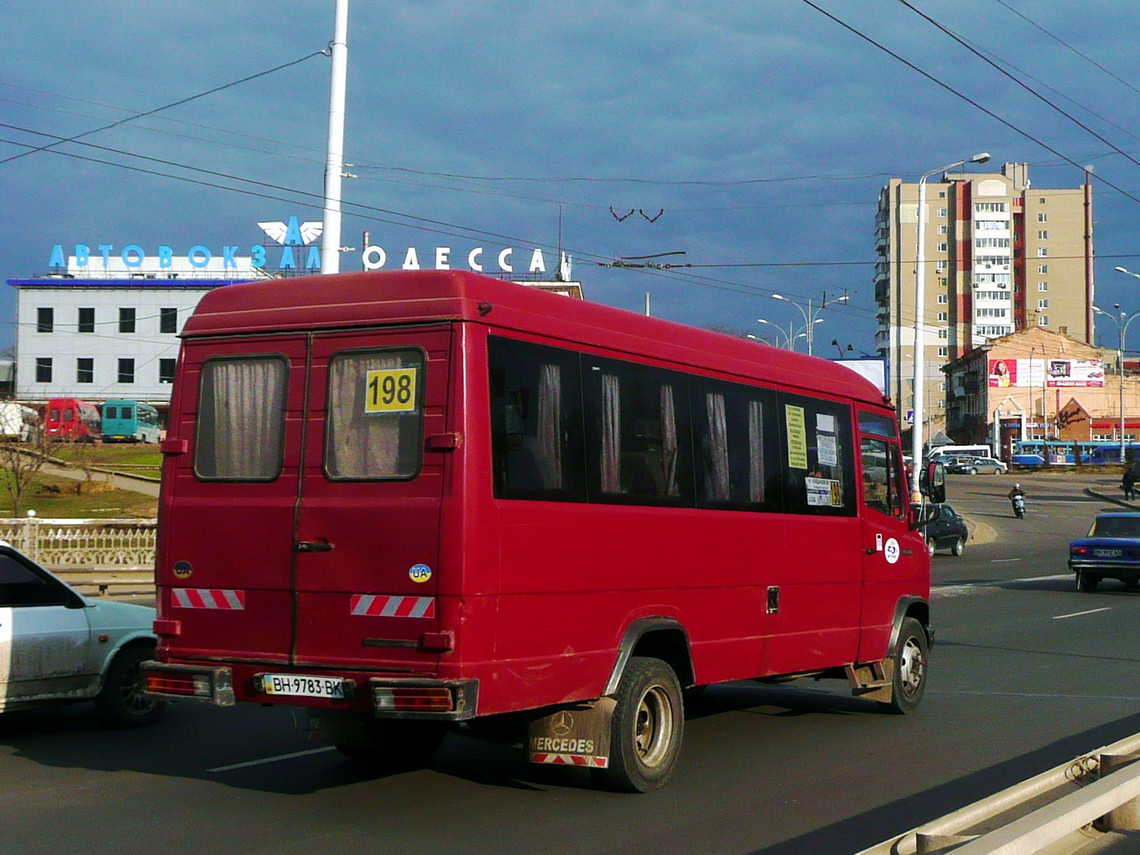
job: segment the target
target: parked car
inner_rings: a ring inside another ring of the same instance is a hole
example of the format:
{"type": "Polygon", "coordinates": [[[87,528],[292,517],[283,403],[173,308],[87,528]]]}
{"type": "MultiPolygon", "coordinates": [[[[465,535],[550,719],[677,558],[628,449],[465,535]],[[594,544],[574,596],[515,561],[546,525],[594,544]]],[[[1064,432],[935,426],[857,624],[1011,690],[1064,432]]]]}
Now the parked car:
{"type": "Polygon", "coordinates": [[[100,717],[109,726],[128,727],[152,724],[163,715],[164,703],[146,695],[141,663],[154,657],[156,639],[152,630],[156,610],[145,606],[85,597],[9,545],[0,540],[0,713],[61,702],[93,700],[100,717]]]}
{"type": "Polygon", "coordinates": [[[1004,462],[994,458],[971,456],[957,456],[948,464],[947,471],[954,474],[968,474],[973,475],[981,473],[998,474],[1004,474],[1008,467],[1004,462]]]}
{"type": "Polygon", "coordinates": [[[1140,585],[1140,512],[1113,512],[1097,514],[1086,537],[1072,541],[1069,550],[1068,566],[1075,574],[1076,587],[1079,591],[1092,592],[1103,578],[1115,578],[1133,590],[1140,585]]]}
{"type": "Polygon", "coordinates": [[[963,554],[965,545],[968,539],[968,530],[965,520],[948,503],[930,503],[923,507],[924,518],[920,525],[925,537],[931,554],[937,549],[949,549],[954,556],[959,557],[963,554]]]}

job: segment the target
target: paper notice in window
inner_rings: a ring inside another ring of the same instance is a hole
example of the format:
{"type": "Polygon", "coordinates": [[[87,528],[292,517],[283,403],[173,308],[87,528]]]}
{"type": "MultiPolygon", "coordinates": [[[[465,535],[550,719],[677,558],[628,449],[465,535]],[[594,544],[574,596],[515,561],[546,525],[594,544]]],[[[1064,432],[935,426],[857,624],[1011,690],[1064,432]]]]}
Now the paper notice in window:
{"type": "Polygon", "coordinates": [[[834,507],[842,507],[842,495],[840,481],[807,477],[805,481],[807,506],[834,507]]]}
{"type": "Polygon", "coordinates": [[[818,460],[821,465],[832,466],[838,465],[837,448],[837,438],[833,435],[817,433],[816,438],[818,460]]]}
{"type": "Polygon", "coordinates": [[[785,417],[788,448],[788,464],[791,469],[808,469],[807,440],[804,408],[785,404],[785,417]]]}
{"type": "Polygon", "coordinates": [[[835,433],[835,420],[833,415],[821,413],[816,414],[816,425],[817,431],[822,432],[835,433]]]}

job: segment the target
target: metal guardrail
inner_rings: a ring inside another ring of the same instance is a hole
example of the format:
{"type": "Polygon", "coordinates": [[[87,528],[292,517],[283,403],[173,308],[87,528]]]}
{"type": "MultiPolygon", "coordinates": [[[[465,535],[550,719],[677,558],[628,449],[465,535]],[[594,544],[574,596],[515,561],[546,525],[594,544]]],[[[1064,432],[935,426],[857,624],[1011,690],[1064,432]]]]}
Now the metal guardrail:
{"type": "Polygon", "coordinates": [[[117,593],[153,592],[156,533],[156,519],[48,519],[28,517],[0,520],[0,540],[4,540],[85,593],[105,594],[113,587],[117,593]]]}
{"type": "MultiPolygon", "coordinates": [[[[1076,853],[1099,844],[1097,851],[1110,852],[1114,836],[1140,832],[1140,761],[1140,733],[1071,760],[994,795],[858,853],[864,855],[1019,855],[1076,853]]],[[[1129,837],[1133,846],[1137,838],[1129,837]]]]}

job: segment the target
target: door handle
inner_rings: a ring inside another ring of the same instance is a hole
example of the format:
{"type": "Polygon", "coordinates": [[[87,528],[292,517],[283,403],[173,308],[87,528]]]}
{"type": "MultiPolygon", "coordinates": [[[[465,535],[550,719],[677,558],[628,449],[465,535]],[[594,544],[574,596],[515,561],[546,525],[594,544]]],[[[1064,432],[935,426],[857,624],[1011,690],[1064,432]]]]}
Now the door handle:
{"type": "Polygon", "coordinates": [[[298,541],[295,546],[296,552],[329,552],[336,548],[334,544],[324,540],[316,541],[298,541]]]}

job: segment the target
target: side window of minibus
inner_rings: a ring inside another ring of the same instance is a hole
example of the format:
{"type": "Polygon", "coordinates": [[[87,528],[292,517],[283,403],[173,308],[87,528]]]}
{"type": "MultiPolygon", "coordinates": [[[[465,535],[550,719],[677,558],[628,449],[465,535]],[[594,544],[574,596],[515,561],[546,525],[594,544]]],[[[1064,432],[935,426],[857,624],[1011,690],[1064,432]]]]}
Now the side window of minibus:
{"type": "Polygon", "coordinates": [[[583,446],[581,389],[579,356],[569,351],[492,336],[488,340],[494,495],[498,498],[569,501],[585,501],[585,462],[583,446]]]}
{"type": "Polygon", "coordinates": [[[861,441],[862,485],[864,504],[869,508],[887,514],[891,514],[891,448],[885,440],[871,438],[864,436],[861,441]]]}
{"type": "Polygon", "coordinates": [[[852,439],[851,410],[847,405],[819,399],[781,393],[778,397],[784,474],[784,508],[786,512],[828,516],[851,516],[856,514],[855,481],[855,450],[852,439]]]}
{"type": "Polygon", "coordinates": [[[736,384],[694,378],[692,395],[693,427],[696,461],[696,497],[698,507],[776,511],[780,509],[780,459],[776,396],[773,391],[736,384]]]}
{"type": "Polygon", "coordinates": [[[681,374],[636,364],[587,356],[583,358],[587,434],[587,461],[590,473],[590,501],[640,504],[689,506],[693,505],[692,437],[689,421],[688,378],[681,374]]]}

